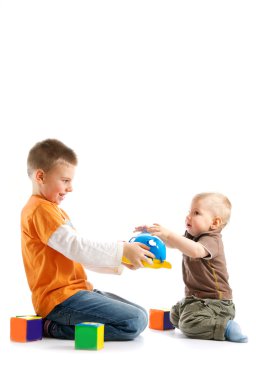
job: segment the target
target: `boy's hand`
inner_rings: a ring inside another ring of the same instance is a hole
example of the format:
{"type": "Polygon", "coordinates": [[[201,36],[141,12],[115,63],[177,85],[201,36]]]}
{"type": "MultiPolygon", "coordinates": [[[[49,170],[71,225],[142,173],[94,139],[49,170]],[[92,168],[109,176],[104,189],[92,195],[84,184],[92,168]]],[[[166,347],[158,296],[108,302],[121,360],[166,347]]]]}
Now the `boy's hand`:
{"type": "Polygon", "coordinates": [[[149,247],[141,243],[133,242],[135,243],[130,243],[124,242],[123,255],[125,258],[129,260],[130,264],[124,264],[130,269],[137,269],[143,267],[143,261],[145,261],[150,264],[152,264],[152,262],[151,258],[153,259],[155,258],[154,254],[153,254],[149,251],[150,249],[149,247]]]}

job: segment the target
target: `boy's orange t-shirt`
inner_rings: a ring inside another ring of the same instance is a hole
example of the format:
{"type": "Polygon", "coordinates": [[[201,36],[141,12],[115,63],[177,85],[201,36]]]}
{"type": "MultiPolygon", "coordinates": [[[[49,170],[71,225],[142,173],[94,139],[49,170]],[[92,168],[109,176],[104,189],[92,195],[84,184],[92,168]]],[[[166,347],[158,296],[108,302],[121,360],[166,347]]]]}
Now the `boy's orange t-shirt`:
{"type": "Polygon", "coordinates": [[[47,243],[51,235],[62,225],[69,222],[69,218],[67,214],[55,204],[46,200],[40,196],[32,195],[22,211],[21,216],[21,230],[22,252],[25,270],[29,286],[32,293],[32,301],[36,313],[42,317],[46,317],[54,307],[80,290],[93,290],[92,284],[87,281],[87,277],[82,265],[69,259],[62,254],[48,246],[47,243]]]}

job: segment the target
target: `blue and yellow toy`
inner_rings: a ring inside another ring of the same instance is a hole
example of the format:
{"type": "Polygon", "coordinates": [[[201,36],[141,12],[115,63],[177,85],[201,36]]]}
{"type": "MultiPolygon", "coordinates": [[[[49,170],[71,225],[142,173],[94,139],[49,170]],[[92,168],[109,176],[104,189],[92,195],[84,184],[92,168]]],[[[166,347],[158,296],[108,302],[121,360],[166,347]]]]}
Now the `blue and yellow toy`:
{"type": "MultiPolygon", "coordinates": [[[[166,247],[163,241],[159,238],[148,233],[141,233],[136,236],[131,238],[129,241],[130,243],[135,242],[139,242],[149,247],[151,252],[156,256],[153,260],[152,258],[153,263],[152,264],[146,263],[148,262],[143,262],[144,267],[156,269],[162,268],[171,269],[172,265],[164,259],[166,259],[166,247]]],[[[128,261],[125,257],[123,260],[124,263],[130,264],[129,259],[128,261]]]]}

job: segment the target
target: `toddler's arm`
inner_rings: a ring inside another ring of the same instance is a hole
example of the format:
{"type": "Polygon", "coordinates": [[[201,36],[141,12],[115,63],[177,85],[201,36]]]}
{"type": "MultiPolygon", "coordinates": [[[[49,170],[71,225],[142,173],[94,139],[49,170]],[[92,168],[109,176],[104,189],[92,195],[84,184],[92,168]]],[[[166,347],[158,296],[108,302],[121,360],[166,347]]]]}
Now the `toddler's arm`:
{"type": "Polygon", "coordinates": [[[189,239],[183,236],[181,236],[171,231],[160,225],[155,223],[151,226],[139,226],[135,228],[135,232],[142,231],[146,231],[151,234],[157,236],[162,239],[166,246],[171,248],[175,248],[181,251],[185,255],[194,258],[201,258],[205,257],[209,254],[203,246],[199,243],[189,239]]]}

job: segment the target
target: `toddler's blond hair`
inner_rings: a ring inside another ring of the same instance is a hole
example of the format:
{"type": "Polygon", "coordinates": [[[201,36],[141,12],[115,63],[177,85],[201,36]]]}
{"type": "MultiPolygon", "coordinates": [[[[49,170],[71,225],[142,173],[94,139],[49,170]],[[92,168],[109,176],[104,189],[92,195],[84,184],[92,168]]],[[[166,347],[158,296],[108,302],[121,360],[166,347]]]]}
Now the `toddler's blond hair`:
{"type": "Polygon", "coordinates": [[[209,207],[215,215],[221,218],[222,222],[221,228],[224,228],[229,221],[231,215],[231,211],[232,205],[229,199],[224,195],[220,193],[216,192],[205,192],[197,194],[193,197],[193,201],[201,200],[205,200],[204,199],[208,201],[209,207]]]}

